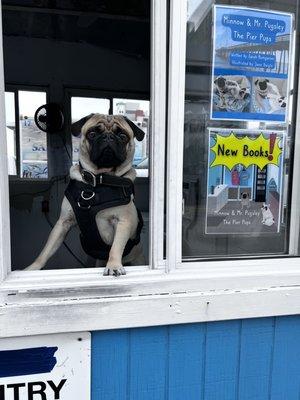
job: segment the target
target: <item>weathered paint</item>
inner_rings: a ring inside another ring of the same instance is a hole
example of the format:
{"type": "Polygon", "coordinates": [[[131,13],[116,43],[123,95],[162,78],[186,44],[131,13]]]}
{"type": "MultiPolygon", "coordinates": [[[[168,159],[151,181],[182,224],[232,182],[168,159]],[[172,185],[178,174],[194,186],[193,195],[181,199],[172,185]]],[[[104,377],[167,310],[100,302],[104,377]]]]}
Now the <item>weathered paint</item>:
{"type": "Polygon", "coordinates": [[[292,400],[300,398],[300,316],[248,319],[223,322],[216,322],[93,332],[92,336],[92,400],[292,400]]]}

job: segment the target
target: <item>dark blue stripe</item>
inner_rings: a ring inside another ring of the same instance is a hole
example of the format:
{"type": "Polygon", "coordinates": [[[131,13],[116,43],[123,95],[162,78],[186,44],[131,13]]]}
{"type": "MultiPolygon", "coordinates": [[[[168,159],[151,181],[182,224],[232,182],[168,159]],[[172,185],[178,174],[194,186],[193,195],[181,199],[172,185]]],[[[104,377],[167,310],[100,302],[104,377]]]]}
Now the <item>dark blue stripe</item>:
{"type": "Polygon", "coordinates": [[[265,77],[274,78],[287,79],[288,75],[287,74],[277,73],[263,72],[257,71],[239,70],[220,68],[214,68],[214,75],[239,75],[250,77],[265,77]]]}
{"type": "Polygon", "coordinates": [[[258,120],[277,121],[284,122],[285,120],[285,115],[277,114],[252,113],[243,112],[229,112],[213,111],[212,116],[212,118],[217,118],[227,120],[233,119],[244,120],[258,120]]]}
{"type": "Polygon", "coordinates": [[[37,347],[35,348],[31,348],[16,350],[10,350],[0,351],[0,378],[13,376],[28,375],[51,372],[57,362],[56,357],[54,357],[54,353],[59,349],[56,347],[37,347]]]}

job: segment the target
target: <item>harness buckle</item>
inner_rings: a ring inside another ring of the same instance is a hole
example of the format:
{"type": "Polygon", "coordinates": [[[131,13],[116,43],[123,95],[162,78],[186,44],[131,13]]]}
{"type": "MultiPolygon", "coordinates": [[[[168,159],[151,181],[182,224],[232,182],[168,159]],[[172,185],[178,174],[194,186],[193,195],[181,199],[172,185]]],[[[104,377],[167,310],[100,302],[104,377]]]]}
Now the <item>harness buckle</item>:
{"type": "Polygon", "coordinates": [[[81,173],[82,177],[86,183],[87,183],[93,186],[94,187],[96,187],[97,183],[96,176],[91,172],[83,169],[81,173]]]}
{"type": "Polygon", "coordinates": [[[84,191],[85,190],[81,191],[81,198],[85,200],[90,200],[95,196],[95,192],[91,191],[93,190],[84,191]],[[91,195],[87,194],[90,193],[91,193],[91,195]]]}
{"type": "Polygon", "coordinates": [[[82,209],[87,210],[91,208],[91,205],[85,206],[84,206],[78,201],[77,203],[78,207],[82,209]]]}

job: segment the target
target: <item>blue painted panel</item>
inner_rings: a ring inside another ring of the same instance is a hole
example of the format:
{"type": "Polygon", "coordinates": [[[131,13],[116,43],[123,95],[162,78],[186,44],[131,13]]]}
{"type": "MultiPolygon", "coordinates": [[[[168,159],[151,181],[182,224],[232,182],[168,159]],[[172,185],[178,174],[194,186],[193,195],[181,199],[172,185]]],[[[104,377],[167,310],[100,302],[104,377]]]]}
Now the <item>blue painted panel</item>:
{"type": "Polygon", "coordinates": [[[200,400],[201,398],[204,374],[204,367],[205,341],[206,325],[204,324],[193,324],[189,325],[179,325],[170,327],[169,332],[169,373],[168,377],[169,387],[169,400],[180,400],[184,399],[193,400],[200,400]]]}
{"type": "Polygon", "coordinates": [[[91,393],[92,400],[122,400],[126,399],[127,387],[128,364],[129,350],[128,341],[129,335],[128,330],[115,330],[111,331],[95,332],[92,335],[92,352],[91,375],[92,384],[91,393]]]}
{"type": "Polygon", "coordinates": [[[300,400],[300,316],[252,319],[247,320],[179,325],[171,326],[97,332],[92,333],[92,400],[296,400],[300,400]]]}
{"type": "Polygon", "coordinates": [[[237,377],[239,354],[240,326],[242,324],[238,321],[231,321],[227,322],[215,322],[207,324],[206,350],[205,359],[205,372],[204,399],[207,400],[232,400],[236,398],[237,386],[237,377]]]}
{"type": "Polygon", "coordinates": [[[239,378],[239,399],[248,400],[269,400],[269,386],[273,346],[274,326],[274,318],[263,318],[261,319],[251,319],[242,321],[240,357],[239,378]]]}
{"type": "Polygon", "coordinates": [[[273,357],[273,363],[271,377],[271,400],[299,400],[300,396],[300,320],[299,316],[287,317],[276,318],[275,325],[274,350],[273,357]]]}
{"type": "MultiPolygon", "coordinates": [[[[132,329],[130,333],[130,351],[129,370],[127,400],[161,400],[165,399],[166,389],[166,376],[168,361],[168,327],[154,327],[145,329],[132,329]]],[[[126,398],[124,395],[123,400],[126,398]]]]}

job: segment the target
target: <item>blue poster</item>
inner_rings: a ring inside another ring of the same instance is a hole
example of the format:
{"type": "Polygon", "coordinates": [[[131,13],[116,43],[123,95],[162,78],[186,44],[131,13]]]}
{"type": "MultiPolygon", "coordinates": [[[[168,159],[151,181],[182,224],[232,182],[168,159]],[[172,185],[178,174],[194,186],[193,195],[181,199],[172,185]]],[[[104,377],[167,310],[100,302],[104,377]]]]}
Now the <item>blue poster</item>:
{"type": "Polygon", "coordinates": [[[288,114],[289,90],[289,71],[291,62],[292,22],[293,24],[292,14],[228,6],[214,6],[214,37],[212,81],[211,119],[234,120],[251,120],[285,122],[288,114]]]}

